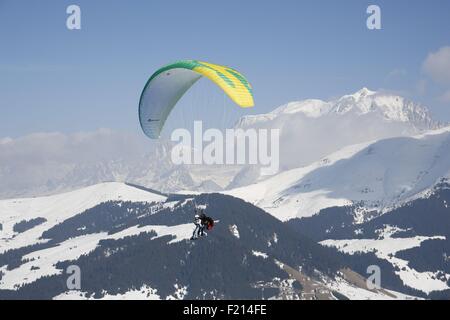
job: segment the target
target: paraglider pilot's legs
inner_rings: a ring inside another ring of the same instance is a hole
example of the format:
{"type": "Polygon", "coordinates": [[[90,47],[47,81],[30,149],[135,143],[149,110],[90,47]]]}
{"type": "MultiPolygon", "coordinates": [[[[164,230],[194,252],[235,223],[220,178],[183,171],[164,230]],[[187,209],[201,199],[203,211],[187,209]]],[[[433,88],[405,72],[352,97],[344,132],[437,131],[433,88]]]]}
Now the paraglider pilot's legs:
{"type": "Polygon", "coordinates": [[[192,239],[195,239],[199,237],[200,227],[200,226],[196,224],[195,227],[195,228],[192,235],[192,239]]]}

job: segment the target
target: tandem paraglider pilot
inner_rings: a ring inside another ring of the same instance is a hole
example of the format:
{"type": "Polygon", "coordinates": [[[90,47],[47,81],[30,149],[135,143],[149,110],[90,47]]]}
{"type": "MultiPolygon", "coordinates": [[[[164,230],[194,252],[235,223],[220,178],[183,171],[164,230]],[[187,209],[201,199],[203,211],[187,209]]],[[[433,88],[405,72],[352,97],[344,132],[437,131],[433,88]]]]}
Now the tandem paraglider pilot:
{"type": "Polygon", "coordinates": [[[205,231],[205,229],[210,230],[213,228],[214,224],[214,220],[210,217],[206,216],[206,215],[203,208],[197,208],[195,209],[195,213],[194,220],[195,228],[192,235],[191,240],[195,240],[208,234],[205,231]]]}

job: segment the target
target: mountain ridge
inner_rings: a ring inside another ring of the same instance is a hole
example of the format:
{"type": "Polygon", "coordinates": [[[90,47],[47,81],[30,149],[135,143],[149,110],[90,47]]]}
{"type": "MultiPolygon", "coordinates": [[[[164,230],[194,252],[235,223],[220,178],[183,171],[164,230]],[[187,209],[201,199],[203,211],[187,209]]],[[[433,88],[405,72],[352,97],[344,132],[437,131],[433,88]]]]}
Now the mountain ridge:
{"type": "Polygon", "coordinates": [[[345,95],[337,99],[326,101],[318,99],[309,99],[297,101],[287,103],[266,114],[247,116],[242,117],[237,123],[235,127],[245,127],[254,124],[259,121],[264,122],[264,121],[273,120],[280,115],[301,113],[310,118],[316,118],[333,114],[343,115],[349,112],[354,112],[360,114],[366,114],[372,112],[380,112],[388,121],[411,122],[420,129],[436,129],[443,125],[439,122],[433,120],[428,108],[397,95],[388,93],[372,91],[365,87],[352,94],[345,95]]]}

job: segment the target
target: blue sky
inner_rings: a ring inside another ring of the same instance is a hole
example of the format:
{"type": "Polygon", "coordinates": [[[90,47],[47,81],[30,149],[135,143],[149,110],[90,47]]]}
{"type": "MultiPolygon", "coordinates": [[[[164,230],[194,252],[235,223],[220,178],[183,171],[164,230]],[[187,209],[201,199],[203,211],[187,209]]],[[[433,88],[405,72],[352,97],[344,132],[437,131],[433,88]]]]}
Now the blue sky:
{"type": "MultiPolygon", "coordinates": [[[[0,137],[16,137],[35,132],[66,132],[89,131],[103,127],[133,132],[138,131],[137,106],[140,93],[148,77],[160,66],[181,59],[197,59],[231,66],[243,72],[253,85],[257,106],[250,112],[263,113],[289,101],[310,98],[327,99],[354,92],[364,86],[374,90],[381,89],[398,92],[429,107],[436,118],[450,122],[450,101],[441,98],[450,88],[450,84],[435,79],[423,70],[423,64],[429,54],[450,45],[450,0],[420,1],[366,1],[358,0],[336,1],[259,1],[253,0],[203,1],[103,1],[76,1],[46,0],[40,1],[0,0],[0,137]],[[371,31],[366,28],[366,9],[369,4],[378,4],[382,11],[382,30],[371,31]],[[66,28],[66,7],[71,4],[80,5],[82,14],[82,30],[70,31],[66,28]]],[[[192,105],[200,101],[192,95],[212,90],[209,102],[221,100],[222,94],[212,86],[203,83],[183,103],[192,105]]],[[[227,114],[229,123],[241,114],[232,108],[226,108],[234,111],[227,114]]],[[[202,108],[189,113],[202,117],[202,108]]],[[[175,118],[184,116],[178,109],[175,118]]],[[[213,112],[205,117],[215,117],[213,112]]]]}

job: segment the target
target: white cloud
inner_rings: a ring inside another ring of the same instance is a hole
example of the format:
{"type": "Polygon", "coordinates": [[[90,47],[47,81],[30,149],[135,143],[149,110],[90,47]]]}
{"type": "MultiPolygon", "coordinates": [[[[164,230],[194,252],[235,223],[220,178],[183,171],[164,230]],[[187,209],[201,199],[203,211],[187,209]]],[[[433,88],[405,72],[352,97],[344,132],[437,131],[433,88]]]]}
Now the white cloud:
{"type": "Polygon", "coordinates": [[[13,139],[8,137],[4,137],[6,138],[0,138],[0,145],[10,143],[14,140],[13,139]]]}
{"type": "Polygon", "coordinates": [[[14,139],[9,138],[1,139],[2,142],[0,150],[0,164],[11,164],[15,161],[35,163],[41,159],[47,161],[56,160],[69,162],[82,160],[87,161],[96,161],[118,157],[125,157],[135,155],[142,146],[139,142],[136,136],[113,131],[108,129],[101,129],[91,132],[82,132],[71,134],[65,134],[57,132],[43,133],[35,133],[22,137],[14,139]]]}
{"type": "Polygon", "coordinates": [[[30,195],[46,193],[53,190],[63,190],[67,188],[82,186],[103,181],[120,181],[124,171],[123,164],[129,164],[134,167],[144,164],[143,155],[151,150],[151,144],[139,136],[105,129],[100,129],[95,131],[70,134],[65,134],[57,132],[51,133],[36,133],[15,139],[7,138],[0,138],[0,198],[18,195],[26,196],[30,195]]]}
{"type": "Polygon", "coordinates": [[[430,53],[429,54],[423,64],[423,71],[435,81],[436,83],[446,85],[450,85],[450,46],[446,46],[439,49],[438,51],[430,53]]]}

